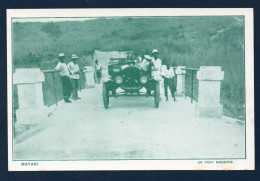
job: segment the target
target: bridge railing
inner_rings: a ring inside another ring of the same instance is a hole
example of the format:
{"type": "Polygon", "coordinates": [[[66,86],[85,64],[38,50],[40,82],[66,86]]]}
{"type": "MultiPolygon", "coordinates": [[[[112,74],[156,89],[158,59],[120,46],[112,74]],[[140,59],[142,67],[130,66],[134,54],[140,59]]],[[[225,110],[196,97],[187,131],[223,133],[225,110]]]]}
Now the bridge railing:
{"type": "Polygon", "coordinates": [[[192,68],[183,68],[181,69],[186,71],[185,77],[184,75],[183,78],[184,90],[185,98],[188,97],[191,99],[191,104],[194,101],[198,102],[199,82],[197,78],[197,73],[199,70],[200,69],[192,68]]]}
{"type": "Polygon", "coordinates": [[[80,91],[86,88],[86,85],[85,87],[86,83],[86,79],[84,71],[84,68],[80,68],[80,72],[79,87],[79,91],[80,91]]]}
{"type": "MultiPolygon", "coordinates": [[[[63,98],[63,92],[61,80],[59,73],[59,71],[51,70],[43,70],[45,80],[42,84],[43,96],[44,105],[49,106],[54,105],[54,104],[58,105],[58,102],[62,100],[63,98]]],[[[85,87],[85,74],[84,76],[83,68],[80,69],[79,89],[80,90],[84,89],[85,87]]]]}

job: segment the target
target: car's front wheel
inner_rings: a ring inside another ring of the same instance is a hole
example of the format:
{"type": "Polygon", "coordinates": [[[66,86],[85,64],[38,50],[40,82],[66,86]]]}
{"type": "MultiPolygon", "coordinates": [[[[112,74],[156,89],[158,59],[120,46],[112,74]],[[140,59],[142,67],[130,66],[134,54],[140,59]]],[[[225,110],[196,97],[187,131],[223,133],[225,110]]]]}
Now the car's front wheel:
{"type": "Polygon", "coordinates": [[[108,109],[109,105],[109,95],[108,86],[106,82],[104,82],[103,85],[102,95],[103,97],[103,101],[105,109],[108,109]]]}

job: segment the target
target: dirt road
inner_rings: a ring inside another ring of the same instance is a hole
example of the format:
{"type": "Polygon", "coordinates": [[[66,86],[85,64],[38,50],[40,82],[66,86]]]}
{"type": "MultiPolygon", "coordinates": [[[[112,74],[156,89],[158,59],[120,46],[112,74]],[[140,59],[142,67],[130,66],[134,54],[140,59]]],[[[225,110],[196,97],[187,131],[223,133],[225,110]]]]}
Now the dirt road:
{"type": "Polygon", "coordinates": [[[14,145],[14,160],[82,160],[105,159],[193,159],[200,158],[204,159],[217,158],[245,158],[245,126],[243,122],[230,118],[225,117],[221,118],[200,118],[195,115],[195,103],[191,104],[189,99],[185,100],[185,97],[177,97],[178,101],[174,103],[171,99],[167,102],[163,100],[160,104],[159,110],[154,108],[154,101],[152,98],[140,97],[127,97],[111,98],[110,102],[111,108],[104,110],[101,93],[101,86],[94,88],[85,90],[80,93],[81,100],[74,101],[70,104],[59,104],[56,111],[53,114],[46,122],[47,128],[41,131],[37,134],[25,140],[14,145]]]}

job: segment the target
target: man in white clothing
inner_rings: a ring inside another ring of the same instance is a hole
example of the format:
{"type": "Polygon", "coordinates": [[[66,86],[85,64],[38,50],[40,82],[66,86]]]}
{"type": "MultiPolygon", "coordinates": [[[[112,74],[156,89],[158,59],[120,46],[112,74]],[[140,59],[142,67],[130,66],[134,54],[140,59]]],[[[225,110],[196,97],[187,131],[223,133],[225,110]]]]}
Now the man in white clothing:
{"type": "Polygon", "coordinates": [[[147,69],[150,70],[151,70],[152,77],[153,76],[160,75],[161,66],[162,62],[161,59],[158,58],[159,54],[159,51],[156,49],[155,48],[152,52],[152,57],[148,56],[145,56],[146,60],[150,63],[147,65],[147,69]]]}
{"type": "MultiPolygon", "coordinates": [[[[148,67],[148,71],[152,72],[151,73],[151,76],[157,81],[161,81],[163,80],[161,76],[161,61],[162,63],[161,59],[158,58],[159,54],[159,51],[156,49],[155,48],[152,52],[152,57],[150,57],[146,56],[146,60],[147,59],[149,63],[148,67]]],[[[148,95],[152,94],[150,92],[152,91],[148,90],[147,91],[147,95],[148,95]]],[[[161,93],[160,95],[160,100],[161,98],[161,93]]]]}
{"type": "Polygon", "coordinates": [[[152,76],[159,76],[160,74],[161,66],[162,62],[161,59],[158,58],[159,54],[159,51],[156,49],[155,48],[152,52],[152,57],[151,61],[152,65],[151,63],[152,67],[151,68],[152,72],[152,76]]]}
{"type": "Polygon", "coordinates": [[[176,101],[175,95],[176,87],[174,83],[174,79],[173,79],[175,75],[174,72],[173,68],[171,67],[170,66],[168,62],[167,64],[162,66],[161,71],[161,75],[163,76],[164,80],[164,89],[166,100],[167,102],[168,100],[168,86],[169,88],[170,89],[173,100],[176,101]]]}
{"type": "Polygon", "coordinates": [[[55,70],[59,71],[60,73],[62,84],[64,97],[64,101],[67,103],[70,103],[71,101],[70,102],[69,98],[71,94],[71,89],[72,89],[71,87],[70,74],[66,64],[65,65],[64,59],[65,61],[65,57],[64,53],[60,53],[58,57],[59,61],[59,62],[55,68],[55,70]]]}
{"type": "Polygon", "coordinates": [[[74,100],[80,99],[82,98],[78,97],[78,86],[80,75],[80,71],[77,61],[79,57],[75,54],[72,55],[72,60],[67,66],[69,70],[71,75],[70,75],[72,86],[72,95],[74,100]]]}

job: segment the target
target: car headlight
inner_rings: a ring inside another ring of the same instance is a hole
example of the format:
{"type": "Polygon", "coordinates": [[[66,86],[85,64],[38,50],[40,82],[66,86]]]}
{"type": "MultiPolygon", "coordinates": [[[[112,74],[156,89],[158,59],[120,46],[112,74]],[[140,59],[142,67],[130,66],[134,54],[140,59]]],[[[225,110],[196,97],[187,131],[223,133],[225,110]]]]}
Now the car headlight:
{"type": "Polygon", "coordinates": [[[117,76],[115,80],[116,80],[116,83],[121,84],[123,82],[123,78],[121,76],[117,76]]]}
{"type": "Polygon", "coordinates": [[[147,79],[148,80],[146,76],[142,76],[140,80],[142,84],[143,82],[143,84],[147,83],[147,79]]]}

